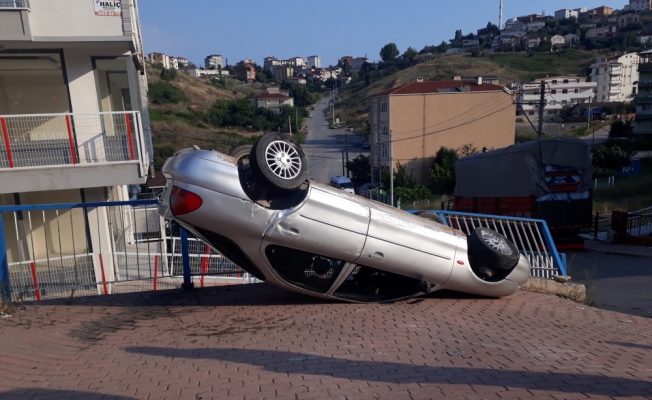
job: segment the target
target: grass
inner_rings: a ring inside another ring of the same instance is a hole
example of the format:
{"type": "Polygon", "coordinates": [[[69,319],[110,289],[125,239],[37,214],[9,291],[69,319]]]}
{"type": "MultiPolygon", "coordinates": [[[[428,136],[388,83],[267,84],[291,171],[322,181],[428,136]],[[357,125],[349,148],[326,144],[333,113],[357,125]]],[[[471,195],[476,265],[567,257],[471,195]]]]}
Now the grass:
{"type": "Polygon", "coordinates": [[[585,126],[581,126],[574,129],[568,132],[564,133],[564,136],[571,137],[576,137],[580,138],[591,134],[594,130],[597,131],[609,125],[613,122],[609,121],[600,121],[593,123],[590,129],[585,126]]]}
{"type": "MultiPolygon", "coordinates": [[[[535,133],[530,131],[526,131],[520,130],[517,129],[515,133],[515,144],[518,144],[538,139],[538,135],[535,133]]],[[[547,139],[553,137],[552,135],[548,134],[543,134],[543,139],[547,139]]]]}
{"type": "Polygon", "coordinates": [[[598,212],[601,214],[610,214],[613,210],[622,211],[636,211],[652,205],[652,159],[642,159],[641,162],[642,171],[640,175],[626,178],[616,178],[613,187],[599,186],[593,191],[594,200],[593,204],[594,212],[598,212]]]}

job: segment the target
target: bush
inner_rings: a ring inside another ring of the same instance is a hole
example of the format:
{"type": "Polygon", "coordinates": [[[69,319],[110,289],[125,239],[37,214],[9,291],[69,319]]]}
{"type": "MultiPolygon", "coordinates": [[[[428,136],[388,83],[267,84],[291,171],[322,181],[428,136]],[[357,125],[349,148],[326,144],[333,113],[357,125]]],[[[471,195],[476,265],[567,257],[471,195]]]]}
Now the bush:
{"type": "Polygon", "coordinates": [[[633,135],[633,130],[632,121],[631,119],[626,121],[618,120],[612,123],[609,135],[609,137],[628,137],[633,135]]]}
{"type": "Polygon", "coordinates": [[[175,69],[169,69],[163,68],[160,75],[160,78],[165,81],[169,82],[173,80],[177,77],[177,70],[175,69]]]}
{"type": "Polygon", "coordinates": [[[608,168],[595,167],[593,173],[593,177],[596,178],[604,178],[611,177],[616,175],[616,171],[608,168]]]}
{"type": "Polygon", "coordinates": [[[599,169],[607,169],[615,171],[618,171],[631,164],[631,159],[632,153],[621,149],[619,146],[600,146],[594,150],[592,158],[593,166],[599,169]]]}
{"type": "Polygon", "coordinates": [[[179,89],[169,84],[165,83],[157,83],[149,85],[149,89],[148,96],[153,103],[158,105],[175,103],[184,102],[188,102],[189,100],[185,94],[179,89]]]}
{"type": "Polygon", "coordinates": [[[433,193],[438,194],[452,194],[455,187],[455,164],[459,158],[458,153],[456,150],[448,148],[442,146],[436,154],[431,171],[431,177],[433,181],[433,193]]]}

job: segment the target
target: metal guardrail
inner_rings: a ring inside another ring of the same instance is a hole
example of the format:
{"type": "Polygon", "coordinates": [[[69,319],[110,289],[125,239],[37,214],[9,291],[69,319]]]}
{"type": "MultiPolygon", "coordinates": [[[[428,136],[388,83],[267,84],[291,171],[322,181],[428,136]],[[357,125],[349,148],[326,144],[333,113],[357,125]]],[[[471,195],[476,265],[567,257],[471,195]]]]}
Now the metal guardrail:
{"type": "Polygon", "coordinates": [[[29,0],[0,0],[0,9],[4,9],[8,8],[11,9],[30,9],[30,4],[29,0]]]}
{"type": "Polygon", "coordinates": [[[546,221],[542,220],[503,216],[465,213],[439,210],[430,210],[440,216],[447,226],[462,230],[468,235],[475,229],[479,227],[484,227],[492,229],[502,234],[515,244],[521,253],[527,257],[532,267],[531,276],[551,279],[555,275],[567,275],[567,269],[563,254],[559,254],[554,243],[548,227],[546,221]]]}
{"type": "Polygon", "coordinates": [[[0,169],[7,169],[46,166],[96,164],[140,161],[142,171],[142,161],[146,159],[141,116],[138,111],[131,112],[104,112],[93,114],[43,114],[21,115],[0,115],[0,169]]]}
{"type": "Polygon", "coordinates": [[[256,280],[219,254],[195,239],[181,233],[181,237],[166,237],[166,228],[170,229],[169,222],[157,215],[155,199],[135,201],[94,203],[0,206],[0,294],[4,298],[19,301],[121,293],[177,288],[183,284],[192,284],[202,287],[231,282],[251,282],[256,280]]]}

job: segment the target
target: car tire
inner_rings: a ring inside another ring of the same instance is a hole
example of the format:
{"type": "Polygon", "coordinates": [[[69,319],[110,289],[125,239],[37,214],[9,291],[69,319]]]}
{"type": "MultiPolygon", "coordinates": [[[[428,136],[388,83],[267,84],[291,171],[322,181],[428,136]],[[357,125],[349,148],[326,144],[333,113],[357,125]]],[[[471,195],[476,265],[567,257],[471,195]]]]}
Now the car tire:
{"type": "Polygon", "coordinates": [[[417,216],[428,219],[440,224],[444,225],[443,218],[442,220],[441,216],[435,213],[427,211],[420,211],[414,214],[417,215],[417,216]]]}
{"type": "Polygon", "coordinates": [[[264,136],[253,145],[250,152],[249,162],[253,173],[260,179],[262,179],[273,187],[288,190],[296,189],[305,182],[307,175],[307,160],[303,149],[289,137],[275,133],[271,133],[264,136]]]}
{"type": "Polygon", "coordinates": [[[502,235],[495,231],[484,227],[478,227],[467,238],[469,258],[475,260],[475,269],[486,268],[494,271],[507,271],[512,269],[518,262],[520,258],[520,254],[514,243],[502,235]]]}
{"type": "Polygon", "coordinates": [[[236,162],[243,161],[243,163],[247,163],[249,162],[249,158],[253,145],[242,145],[234,148],[229,152],[229,156],[230,156],[236,159],[236,162]]]}

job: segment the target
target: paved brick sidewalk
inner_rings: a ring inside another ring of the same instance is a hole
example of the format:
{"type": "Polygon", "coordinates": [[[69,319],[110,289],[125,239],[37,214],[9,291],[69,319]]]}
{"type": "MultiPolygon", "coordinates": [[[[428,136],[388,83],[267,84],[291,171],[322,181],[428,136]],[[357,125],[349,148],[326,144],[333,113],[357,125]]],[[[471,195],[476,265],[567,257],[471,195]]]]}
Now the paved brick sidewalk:
{"type": "Polygon", "coordinates": [[[521,398],[572,399],[609,397],[652,398],[652,320],[585,307],[557,297],[522,291],[506,299],[481,299],[452,294],[388,304],[361,305],[324,302],[262,284],[202,289],[190,294],[167,292],[101,297],[30,307],[0,322],[0,399],[115,398],[119,399],[208,398],[249,399],[277,398],[282,399],[508,399],[521,398]]]}

